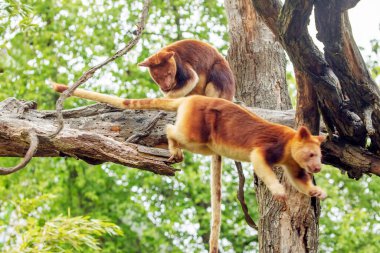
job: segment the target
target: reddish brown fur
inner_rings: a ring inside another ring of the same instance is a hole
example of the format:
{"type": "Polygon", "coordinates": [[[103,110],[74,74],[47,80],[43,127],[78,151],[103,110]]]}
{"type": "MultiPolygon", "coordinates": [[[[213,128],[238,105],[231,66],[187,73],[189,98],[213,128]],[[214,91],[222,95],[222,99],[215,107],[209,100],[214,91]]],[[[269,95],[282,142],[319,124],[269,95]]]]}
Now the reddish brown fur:
{"type": "MultiPolygon", "coordinates": [[[[149,67],[149,71],[152,78],[160,87],[161,91],[169,98],[177,98],[192,95],[202,95],[223,98],[229,100],[233,99],[235,92],[235,84],[233,75],[228,63],[218,51],[208,44],[200,41],[192,40],[182,40],[169,45],[139,64],[141,66],[149,67]]],[[[212,230],[210,236],[210,251],[214,252],[218,252],[218,242],[220,226],[220,201],[221,181],[216,179],[221,173],[221,157],[213,157],[212,164],[212,181],[216,182],[211,185],[212,191],[212,230]]],[[[209,130],[207,124],[203,123],[198,126],[201,130],[201,138],[206,139],[209,130]]]]}
{"type": "Polygon", "coordinates": [[[193,119],[189,120],[186,131],[191,141],[207,144],[211,139],[214,143],[237,147],[260,147],[265,150],[271,151],[276,149],[280,149],[270,164],[273,164],[279,161],[283,154],[283,150],[289,139],[295,135],[296,131],[290,128],[268,122],[237,105],[230,103],[224,103],[224,101],[213,99],[204,103],[199,97],[196,97],[197,102],[192,104],[193,108],[191,108],[192,112],[187,114],[193,119]]]}
{"type": "MultiPolygon", "coordinates": [[[[250,161],[254,163],[255,171],[277,198],[283,199],[286,195],[282,186],[271,169],[272,165],[283,165],[294,186],[303,193],[321,198],[327,197],[325,193],[318,187],[313,184],[309,175],[311,173],[319,172],[321,168],[321,157],[320,144],[323,138],[311,135],[309,131],[303,127],[296,131],[288,127],[268,122],[236,104],[224,100],[199,96],[193,96],[182,99],[177,112],[177,120],[175,126],[169,126],[168,138],[178,146],[196,153],[207,154],[215,154],[228,157],[235,160],[250,161]]],[[[173,155],[178,155],[178,148],[173,148],[173,155]]],[[[161,105],[160,109],[164,109],[165,105],[161,105]]]]}
{"type": "MultiPolygon", "coordinates": [[[[177,110],[177,117],[175,126],[167,125],[167,134],[169,145],[169,150],[172,155],[171,159],[182,160],[182,153],[180,148],[184,148],[196,153],[211,155],[219,155],[228,157],[235,160],[250,161],[254,164],[255,172],[267,186],[275,198],[282,200],[286,198],[285,190],[270,167],[274,165],[283,165],[291,183],[302,193],[323,199],[327,196],[322,189],[314,185],[310,174],[320,170],[321,162],[320,144],[324,138],[319,136],[312,136],[308,130],[302,127],[297,131],[285,126],[271,123],[255,115],[242,107],[222,99],[197,96],[175,99],[140,99],[134,100],[117,98],[107,95],[78,89],[73,95],[107,103],[121,108],[140,109],[156,109],[173,111],[177,110]]],[[[220,212],[213,209],[213,219],[212,232],[210,238],[210,252],[217,249],[220,220],[220,212]]],[[[221,175],[220,170],[212,169],[214,183],[212,185],[213,206],[220,208],[220,181],[216,181],[221,175]]],[[[54,87],[57,91],[66,90],[58,85],[54,87]]]]}
{"type": "MultiPolygon", "coordinates": [[[[215,48],[208,44],[197,40],[181,40],[165,47],[138,65],[142,66],[149,67],[150,73],[153,79],[160,87],[163,92],[168,95],[179,92],[183,96],[196,94],[223,98],[228,100],[232,100],[235,93],[235,84],[233,75],[228,63],[220,53],[215,48]],[[193,80],[196,80],[195,87],[188,87],[193,80]],[[179,91],[185,89],[189,89],[187,92],[181,93],[179,91]],[[197,77],[195,78],[192,70],[196,73],[197,77]],[[208,87],[213,85],[213,88],[208,87]]],[[[175,95],[171,97],[179,97],[175,95]]]]}

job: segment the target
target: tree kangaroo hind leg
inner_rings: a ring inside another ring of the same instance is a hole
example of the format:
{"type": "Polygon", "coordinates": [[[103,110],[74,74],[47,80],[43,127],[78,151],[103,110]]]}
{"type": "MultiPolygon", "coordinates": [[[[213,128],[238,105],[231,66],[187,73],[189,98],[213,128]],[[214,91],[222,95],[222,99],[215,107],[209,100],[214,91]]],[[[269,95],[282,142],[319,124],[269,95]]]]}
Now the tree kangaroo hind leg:
{"type": "Polygon", "coordinates": [[[168,148],[171,155],[171,157],[167,160],[170,161],[182,161],[183,159],[183,153],[180,147],[180,143],[178,142],[178,138],[177,134],[176,127],[173,125],[168,124],[166,127],[166,133],[168,141],[168,148]]]}

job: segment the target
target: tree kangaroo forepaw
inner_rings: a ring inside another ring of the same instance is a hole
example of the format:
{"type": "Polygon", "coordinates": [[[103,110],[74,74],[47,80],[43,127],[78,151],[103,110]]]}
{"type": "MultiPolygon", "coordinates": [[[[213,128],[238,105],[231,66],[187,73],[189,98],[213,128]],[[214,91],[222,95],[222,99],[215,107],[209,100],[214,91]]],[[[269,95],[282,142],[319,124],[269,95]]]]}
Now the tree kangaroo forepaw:
{"type": "Polygon", "coordinates": [[[313,187],[309,192],[309,195],[312,197],[316,197],[322,200],[326,198],[327,196],[326,192],[321,188],[317,186],[313,187]]]}
{"type": "Polygon", "coordinates": [[[285,202],[287,198],[287,197],[284,186],[280,184],[273,186],[270,189],[273,195],[273,198],[278,201],[283,202],[285,202]]]}
{"type": "Polygon", "coordinates": [[[183,154],[181,150],[179,149],[174,150],[176,151],[171,152],[171,155],[169,159],[168,158],[168,162],[179,162],[183,161],[183,154]]]}

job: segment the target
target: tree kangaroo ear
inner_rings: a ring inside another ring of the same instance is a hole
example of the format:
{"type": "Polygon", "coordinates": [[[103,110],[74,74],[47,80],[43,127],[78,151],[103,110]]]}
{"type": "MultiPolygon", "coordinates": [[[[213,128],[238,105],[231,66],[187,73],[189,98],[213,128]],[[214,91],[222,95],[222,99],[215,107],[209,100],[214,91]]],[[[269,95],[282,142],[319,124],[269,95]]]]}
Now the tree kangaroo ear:
{"type": "Polygon", "coordinates": [[[159,55],[161,62],[163,62],[167,61],[176,54],[174,53],[176,52],[170,51],[168,52],[163,52],[159,55]]]}
{"type": "Polygon", "coordinates": [[[310,132],[305,126],[302,126],[298,129],[297,134],[298,138],[301,140],[305,140],[311,137],[311,133],[310,132]]]}
{"type": "Polygon", "coordinates": [[[146,59],[142,62],[138,63],[138,66],[143,67],[150,67],[151,65],[151,63],[149,59],[150,58],[146,59]]]}

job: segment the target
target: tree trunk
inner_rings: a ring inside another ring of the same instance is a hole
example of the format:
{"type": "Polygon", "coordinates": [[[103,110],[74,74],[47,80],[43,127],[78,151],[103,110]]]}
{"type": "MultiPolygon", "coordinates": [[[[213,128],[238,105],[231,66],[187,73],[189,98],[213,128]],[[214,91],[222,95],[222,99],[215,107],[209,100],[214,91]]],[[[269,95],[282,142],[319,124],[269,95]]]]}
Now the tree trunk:
{"type": "MultiPolygon", "coordinates": [[[[255,106],[264,108],[289,109],[291,106],[285,79],[286,71],[286,64],[285,53],[273,34],[256,13],[251,2],[247,0],[226,0],[225,4],[229,21],[230,47],[228,54],[228,59],[236,77],[237,83],[237,97],[250,106],[255,106]]],[[[288,194],[287,207],[273,199],[271,194],[263,183],[255,176],[256,192],[260,212],[259,228],[259,252],[317,252],[318,240],[318,226],[319,206],[308,197],[295,190],[284,176],[282,169],[274,168],[281,183],[285,185],[288,194]]]]}
{"type": "Polygon", "coordinates": [[[226,0],[225,5],[227,13],[230,39],[230,46],[227,57],[232,70],[235,74],[235,78],[237,83],[237,91],[236,96],[237,100],[241,100],[249,106],[277,110],[284,110],[292,108],[286,85],[285,74],[286,61],[285,56],[280,44],[276,42],[273,34],[256,13],[253,9],[251,2],[248,0],[226,0]]]}

